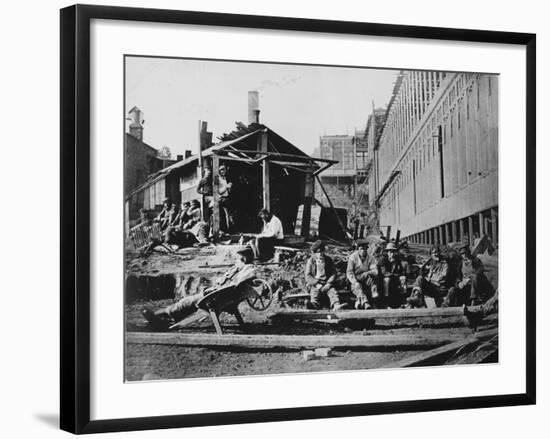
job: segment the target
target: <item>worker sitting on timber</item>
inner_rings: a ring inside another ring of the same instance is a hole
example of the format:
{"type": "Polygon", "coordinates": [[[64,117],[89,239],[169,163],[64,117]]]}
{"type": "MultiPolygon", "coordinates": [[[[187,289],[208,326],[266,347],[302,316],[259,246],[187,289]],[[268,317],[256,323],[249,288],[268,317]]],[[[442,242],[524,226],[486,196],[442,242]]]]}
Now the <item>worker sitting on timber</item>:
{"type": "Polygon", "coordinates": [[[167,228],[174,219],[177,214],[177,210],[174,209],[174,204],[169,198],[163,199],[163,207],[160,213],[154,220],[160,224],[161,231],[167,228]]]}
{"type": "Polygon", "coordinates": [[[431,258],[423,264],[420,270],[420,274],[417,278],[413,286],[413,290],[410,297],[407,298],[408,307],[426,307],[425,296],[431,297],[435,300],[436,306],[440,306],[442,302],[442,297],[447,293],[449,289],[454,283],[454,279],[448,262],[446,258],[442,256],[439,246],[435,246],[430,249],[431,258]]]}
{"type": "Polygon", "coordinates": [[[177,302],[173,304],[155,311],[148,308],[143,309],[142,313],[145,318],[150,324],[161,323],[166,320],[173,321],[179,321],[197,310],[197,305],[204,296],[219,289],[231,286],[237,287],[244,282],[255,277],[255,267],[252,263],[253,255],[249,248],[242,248],[236,252],[236,262],[230,269],[221,276],[216,278],[212,286],[196,294],[185,296],[177,302]]]}
{"type": "Polygon", "coordinates": [[[455,285],[450,289],[442,306],[478,305],[484,302],[493,295],[494,291],[493,286],[484,274],[484,266],[480,259],[472,254],[468,242],[459,249],[462,261],[459,276],[455,285]]]}
{"type": "Polygon", "coordinates": [[[262,232],[256,236],[254,243],[251,245],[256,258],[260,260],[267,260],[273,257],[275,245],[281,243],[284,238],[283,227],[279,218],[274,215],[267,209],[261,209],[258,215],[261,219],[263,223],[262,232]]]}
{"type": "Polygon", "coordinates": [[[464,314],[468,319],[471,326],[477,327],[483,318],[491,314],[494,314],[498,312],[498,288],[491,297],[484,303],[480,306],[474,306],[470,307],[464,306],[464,314]]]}
{"type": "Polygon", "coordinates": [[[378,299],[378,283],[379,273],[377,265],[377,259],[368,253],[369,245],[367,240],[362,239],[357,241],[357,250],[351,254],[348,260],[346,274],[347,278],[351,284],[351,292],[356,296],[355,309],[372,309],[372,301],[378,299]]]}
{"type": "Polygon", "coordinates": [[[389,242],[384,249],[384,255],[378,260],[378,267],[380,275],[382,289],[380,297],[380,304],[383,308],[385,306],[396,307],[400,306],[402,292],[406,290],[406,282],[408,271],[408,263],[402,260],[395,242],[389,242]]]}
{"type": "Polygon", "coordinates": [[[183,226],[183,230],[192,233],[200,244],[206,243],[208,234],[207,235],[208,226],[205,221],[202,220],[202,214],[200,204],[198,200],[192,200],[190,208],[187,214],[189,218],[187,222],[183,226]]]}
{"type": "Polygon", "coordinates": [[[309,307],[313,309],[320,309],[321,305],[320,301],[322,297],[326,295],[329,299],[330,307],[335,310],[342,309],[345,305],[340,303],[338,293],[333,285],[336,279],[336,270],[332,259],[325,254],[325,245],[323,241],[317,240],[312,246],[312,255],[308,260],[305,267],[305,277],[306,283],[309,289],[310,298],[309,307]]]}
{"type": "Polygon", "coordinates": [[[191,209],[191,203],[189,202],[183,202],[181,206],[180,212],[176,220],[176,227],[180,229],[183,229],[183,225],[190,219],[189,214],[189,213],[191,209]]]}

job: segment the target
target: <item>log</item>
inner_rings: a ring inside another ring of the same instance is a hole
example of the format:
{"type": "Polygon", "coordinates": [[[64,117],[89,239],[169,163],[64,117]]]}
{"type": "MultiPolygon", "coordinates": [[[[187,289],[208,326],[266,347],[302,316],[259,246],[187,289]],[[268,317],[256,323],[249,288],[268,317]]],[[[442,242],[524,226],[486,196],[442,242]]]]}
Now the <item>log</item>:
{"type": "Polygon", "coordinates": [[[255,334],[253,335],[233,334],[178,333],[128,332],[126,336],[126,342],[133,344],[148,344],[230,348],[261,350],[279,349],[288,350],[301,350],[305,348],[317,348],[321,347],[340,348],[360,348],[373,350],[400,349],[422,349],[441,345],[463,339],[464,335],[447,333],[418,335],[406,334],[372,335],[274,335],[255,334]]]}
{"type": "MultiPolygon", "coordinates": [[[[453,307],[451,308],[433,308],[403,309],[357,310],[339,310],[341,311],[285,309],[270,315],[267,317],[274,322],[301,321],[322,321],[331,320],[340,321],[341,326],[356,326],[361,321],[371,321],[377,326],[395,327],[404,326],[465,326],[468,322],[464,315],[462,307],[453,307]]],[[[301,294],[289,296],[284,298],[285,302],[303,298],[301,294]]]]}
{"type": "Polygon", "coordinates": [[[273,319],[281,318],[298,319],[323,319],[327,318],[340,319],[362,319],[399,318],[443,317],[447,317],[464,316],[464,312],[462,307],[447,307],[445,308],[438,308],[386,309],[358,310],[341,310],[337,311],[325,310],[312,310],[290,309],[285,309],[269,315],[268,318],[273,319]]]}

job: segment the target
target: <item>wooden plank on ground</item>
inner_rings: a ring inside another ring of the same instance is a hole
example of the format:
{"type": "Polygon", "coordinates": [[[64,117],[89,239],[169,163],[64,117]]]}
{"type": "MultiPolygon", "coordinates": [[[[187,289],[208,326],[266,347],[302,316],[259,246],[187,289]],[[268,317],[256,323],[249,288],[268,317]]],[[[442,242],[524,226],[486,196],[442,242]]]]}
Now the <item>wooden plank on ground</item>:
{"type": "Polygon", "coordinates": [[[464,349],[478,345],[484,340],[493,337],[498,334],[497,328],[485,331],[481,331],[470,336],[441,346],[419,354],[408,357],[396,362],[390,363],[384,366],[386,368],[398,368],[424,366],[440,364],[460,349],[464,349]]]}
{"type": "Polygon", "coordinates": [[[400,317],[442,317],[463,316],[464,312],[462,307],[448,307],[444,308],[435,308],[431,309],[425,308],[397,309],[382,309],[360,310],[341,310],[337,311],[325,310],[313,310],[291,309],[285,309],[269,315],[269,318],[287,317],[298,319],[310,319],[329,318],[327,317],[344,319],[345,318],[377,318],[400,317]]]}
{"type": "Polygon", "coordinates": [[[136,344],[151,344],[210,347],[255,349],[255,350],[272,349],[297,350],[308,348],[328,347],[333,348],[360,348],[373,350],[398,349],[423,349],[438,346],[463,339],[465,335],[448,332],[433,334],[416,335],[412,334],[358,335],[290,335],[240,334],[223,334],[225,335],[198,333],[162,333],[140,332],[129,332],[126,336],[126,342],[136,344]]]}
{"type": "Polygon", "coordinates": [[[467,320],[464,316],[462,307],[451,307],[449,308],[388,309],[370,310],[342,310],[338,311],[287,309],[269,315],[268,318],[273,322],[336,320],[343,322],[373,321],[378,326],[463,326],[467,324],[467,320]]]}
{"type": "Polygon", "coordinates": [[[199,310],[188,316],[176,323],[170,326],[170,329],[184,328],[190,325],[204,320],[210,316],[205,310],[199,310]]]}

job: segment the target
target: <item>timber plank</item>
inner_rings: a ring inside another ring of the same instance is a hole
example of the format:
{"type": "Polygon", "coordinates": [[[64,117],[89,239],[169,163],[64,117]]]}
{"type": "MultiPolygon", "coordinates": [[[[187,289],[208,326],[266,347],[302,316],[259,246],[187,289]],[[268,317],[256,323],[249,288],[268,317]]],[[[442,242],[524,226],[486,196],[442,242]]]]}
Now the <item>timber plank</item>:
{"type": "Polygon", "coordinates": [[[392,309],[368,310],[342,310],[338,311],[287,309],[269,315],[268,318],[273,322],[304,321],[335,320],[343,323],[358,323],[361,321],[371,321],[377,326],[397,327],[402,326],[466,326],[467,320],[464,316],[462,307],[450,307],[447,308],[392,309]]]}
{"type": "Polygon", "coordinates": [[[409,334],[364,335],[304,335],[226,334],[222,335],[216,334],[192,333],[171,333],[129,332],[126,336],[126,343],[214,347],[223,347],[228,348],[233,347],[253,349],[272,349],[299,350],[306,348],[328,347],[335,348],[349,348],[354,347],[358,348],[379,349],[397,348],[420,349],[438,346],[464,339],[464,334],[453,334],[449,332],[419,335],[409,334]]]}
{"type": "Polygon", "coordinates": [[[464,349],[472,348],[489,338],[495,337],[498,333],[498,329],[489,329],[491,330],[482,331],[475,333],[470,336],[441,346],[403,359],[399,361],[388,364],[383,367],[388,368],[397,368],[410,367],[425,366],[437,364],[442,364],[441,360],[448,358],[460,349],[464,349]]]}

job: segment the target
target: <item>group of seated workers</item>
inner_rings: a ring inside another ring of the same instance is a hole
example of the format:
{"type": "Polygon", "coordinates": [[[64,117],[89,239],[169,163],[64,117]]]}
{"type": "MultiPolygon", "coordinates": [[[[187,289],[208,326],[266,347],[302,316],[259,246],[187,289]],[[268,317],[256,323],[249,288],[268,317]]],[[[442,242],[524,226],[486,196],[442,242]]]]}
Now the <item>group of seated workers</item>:
{"type": "Polygon", "coordinates": [[[158,222],[164,237],[164,243],[171,244],[181,247],[192,245],[196,243],[203,243],[207,241],[208,230],[208,226],[202,219],[202,214],[199,201],[197,200],[182,203],[181,208],[170,200],[166,198],[163,203],[163,208],[154,221],[158,222]]]}
{"type": "MultiPolygon", "coordinates": [[[[356,309],[415,307],[426,307],[425,297],[431,297],[437,306],[481,305],[494,296],[494,288],[485,275],[483,264],[477,256],[473,256],[467,243],[460,247],[460,262],[452,262],[443,256],[440,247],[433,247],[430,252],[430,257],[422,266],[412,285],[412,291],[408,297],[407,280],[413,273],[409,263],[403,258],[395,242],[388,242],[380,253],[375,252],[377,244],[373,243],[370,252],[368,240],[357,240],[357,249],[348,257],[346,275],[354,295],[356,309]]],[[[325,243],[319,239],[312,245],[312,255],[305,265],[305,279],[310,297],[308,306],[313,309],[320,309],[323,297],[327,297],[332,309],[337,310],[347,306],[340,302],[338,293],[334,286],[337,279],[335,265],[331,258],[325,254],[325,243]]]]}

